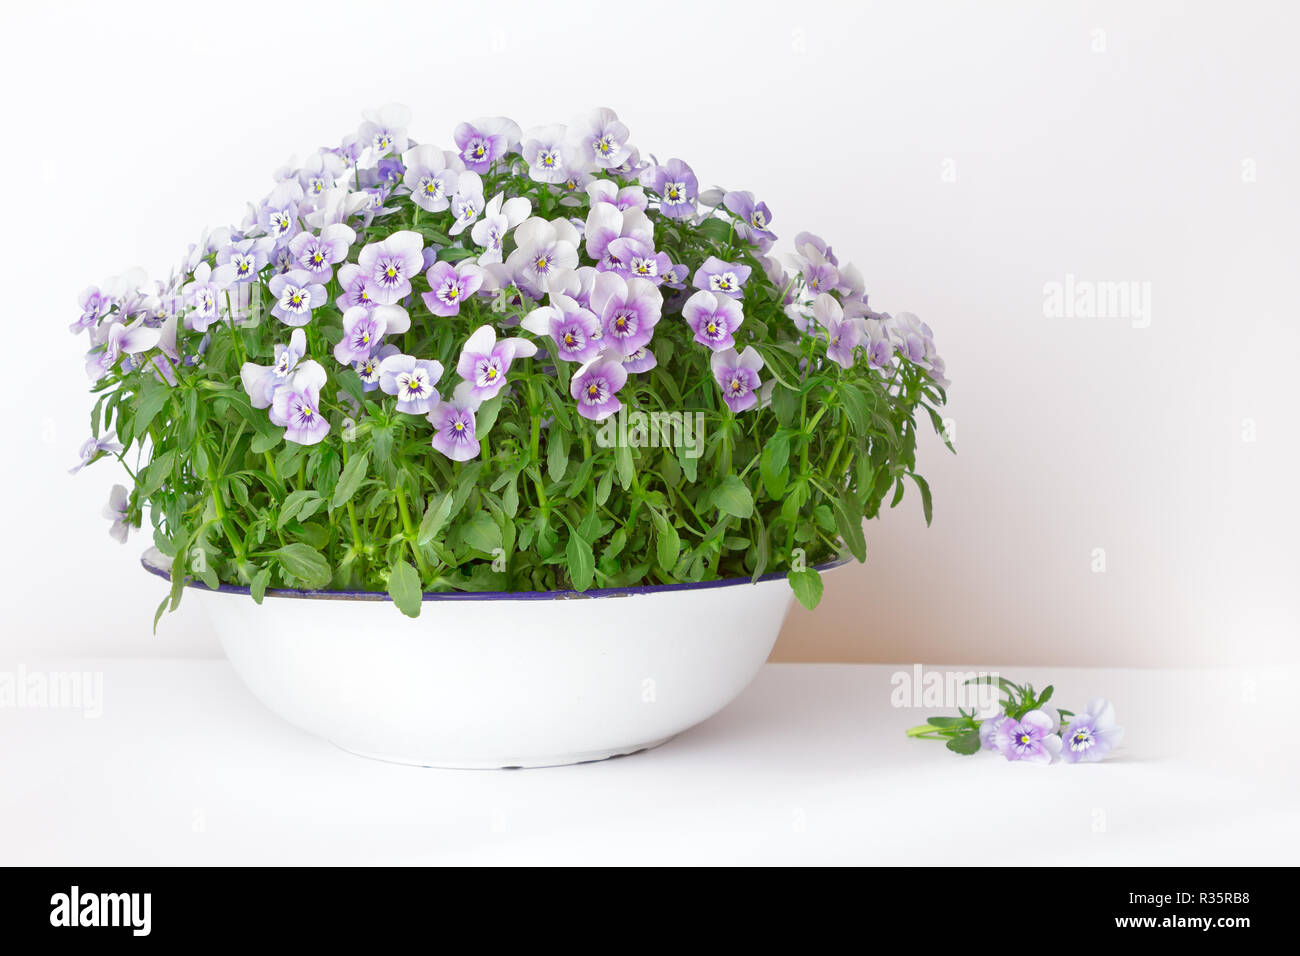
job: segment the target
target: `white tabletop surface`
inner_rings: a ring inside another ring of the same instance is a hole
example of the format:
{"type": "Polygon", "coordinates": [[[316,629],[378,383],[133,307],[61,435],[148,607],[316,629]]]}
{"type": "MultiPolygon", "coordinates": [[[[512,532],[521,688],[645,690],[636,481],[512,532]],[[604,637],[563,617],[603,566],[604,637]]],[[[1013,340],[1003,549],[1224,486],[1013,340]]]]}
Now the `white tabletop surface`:
{"type": "Polygon", "coordinates": [[[447,771],[386,764],[349,755],[280,721],[249,695],[225,661],[115,660],[0,661],[0,668],[102,673],[103,715],[92,719],[73,709],[0,706],[0,864],[123,865],[158,864],[980,864],[987,865],[1300,863],[1300,817],[1291,674],[1286,671],[999,670],[1010,679],[1057,685],[1056,703],[1079,710],[1090,695],[1110,696],[1126,733],[1124,750],[1104,764],[1041,767],[1008,763],[990,754],[959,758],[938,743],[906,739],[903,730],[937,711],[892,707],[890,676],[910,666],[769,664],[743,695],[722,713],[654,751],[601,763],[525,771],[447,771]]]}

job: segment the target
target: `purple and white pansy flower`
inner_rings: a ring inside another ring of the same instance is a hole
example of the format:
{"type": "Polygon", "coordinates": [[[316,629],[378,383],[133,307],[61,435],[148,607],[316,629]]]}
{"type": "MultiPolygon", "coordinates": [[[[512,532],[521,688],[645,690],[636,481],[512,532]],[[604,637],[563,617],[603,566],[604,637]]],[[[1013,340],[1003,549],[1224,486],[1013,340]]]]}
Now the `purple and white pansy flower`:
{"type": "Polygon", "coordinates": [[[577,249],[579,238],[576,228],[566,219],[547,220],[533,216],[521,223],[515,231],[516,248],[506,260],[505,265],[515,283],[533,298],[540,299],[549,289],[550,281],[557,276],[575,269],[579,262],[577,249]]]}
{"type": "Polygon", "coordinates": [[[272,239],[277,247],[284,246],[300,228],[299,217],[299,209],[304,197],[302,187],[297,181],[291,180],[279,183],[263,201],[256,214],[256,222],[263,232],[272,239]]]}
{"type": "Polygon", "coordinates": [[[637,277],[625,278],[616,272],[603,272],[596,275],[591,296],[591,310],[600,318],[603,344],[621,357],[627,357],[649,344],[662,313],[663,297],[658,287],[648,280],[637,277]]]}
{"type": "Polygon", "coordinates": [[[612,205],[620,211],[635,208],[645,211],[648,207],[649,201],[642,187],[638,185],[620,187],[616,182],[606,179],[598,179],[587,184],[586,191],[593,206],[600,203],[612,205]]]}
{"type": "Polygon", "coordinates": [[[472,170],[458,173],[456,189],[451,200],[451,208],[456,220],[448,232],[452,236],[458,235],[474,223],[485,208],[482,178],[472,170]]]}
{"type": "Polygon", "coordinates": [[[449,167],[443,150],[431,145],[419,145],[408,150],[401,156],[405,167],[403,183],[409,191],[412,199],[420,208],[430,212],[440,212],[450,207],[451,197],[456,189],[459,171],[449,167]]]}
{"type": "Polygon", "coordinates": [[[360,215],[369,203],[370,199],[367,193],[343,188],[333,188],[326,191],[318,200],[316,207],[304,217],[307,225],[314,229],[320,230],[329,225],[346,222],[350,218],[360,215]]]}
{"type": "Polygon", "coordinates": [[[272,422],[285,428],[285,440],[302,445],[313,445],[322,441],[330,429],[329,422],[320,411],[320,391],[327,379],[326,371],[318,362],[309,359],[300,361],[286,384],[275,390],[271,403],[269,415],[272,422]]]}
{"type": "Polygon", "coordinates": [[[359,359],[353,363],[353,367],[361,380],[364,391],[369,392],[379,388],[382,362],[391,356],[400,354],[400,350],[396,345],[384,344],[374,351],[367,357],[359,359]]]}
{"type": "Polygon", "coordinates": [[[693,281],[695,288],[720,294],[736,299],[741,299],[743,295],[743,286],[752,273],[751,267],[741,263],[728,263],[714,256],[709,256],[694,274],[693,281]]]}
{"type": "Polygon", "coordinates": [[[81,310],[80,318],[69,326],[69,331],[77,333],[94,327],[103,316],[107,314],[112,305],[111,300],[97,287],[92,286],[82,290],[78,297],[78,304],[81,310]]]}
{"type": "Polygon", "coordinates": [[[298,234],[289,242],[289,249],[297,268],[307,272],[321,282],[328,282],[332,275],[332,266],[346,259],[349,249],[356,239],[356,232],[349,226],[341,222],[323,227],[319,234],[304,232],[298,234]]]}
{"type": "Polygon", "coordinates": [[[193,279],[182,287],[186,308],[185,319],[186,327],[198,332],[204,332],[220,318],[220,304],[223,287],[219,279],[214,276],[211,266],[205,261],[199,263],[193,271],[193,279]]]}
{"type": "Polygon", "coordinates": [[[91,437],[84,442],[79,451],[79,462],[69,470],[69,474],[76,474],[102,454],[118,454],[124,451],[124,446],[111,434],[99,437],[91,437]]]}
{"type": "Polygon", "coordinates": [[[446,317],[459,314],[461,303],[476,293],[483,284],[484,277],[483,268],[468,262],[454,263],[440,261],[434,263],[425,274],[431,291],[422,294],[423,303],[434,315],[446,317]]]}
{"type": "Polygon", "coordinates": [[[358,306],[373,308],[378,304],[371,290],[373,283],[369,276],[356,263],[345,263],[339,269],[337,279],[342,292],[335,300],[336,306],[343,312],[352,307],[358,306]]]}
{"type": "Polygon", "coordinates": [[[480,327],[472,334],[463,347],[457,365],[457,374],[471,386],[469,394],[479,401],[484,401],[497,395],[506,383],[506,374],[514,358],[527,358],[537,353],[537,346],[527,339],[517,337],[497,340],[495,329],[488,324],[480,327]]]}
{"type": "Polygon", "coordinates": [[[695,341],[717,352],[730,349],[735,345],[734,334],[743,322],[743,313],[740,303],[726,296],[702,290],[693,294],[682,306],[682,315],[695,334],[695,341]]]}
{"type": "Polygon", "coordinates": [[[570,382],[570,391],[577,404],[579,415],[594,421],[600,421],[617,412],[623,406],[616,393],[626,384],[628,373],[617,355],[603,354],[578,368],[570,382]]]}
{"type": "Polygon", "coordinates": [[[1104,698],[1092,698],[1083,712],[1073,715],[1068,727],[1062,736],[1061,756],[1063,760],[1070,763],[1099,761],[1119,746],[1123,736],[1123,728],[1116,724],[1113,705],[1104,698]]]}
{"type": "Polygon", "coordinates": [[[349,309],[343,316],[343,338],[334,346],[334,356],[340,364],[349,365],[368,358],[378,349],[385,335],[404,332],[410,328],[410,319],[405,309],[395,305],[382,305],[371,309],[358,306],[349,309]]]}
{"type": "Polygon", "coordinates": [[[631,151],[627,142],[629,134],[628,128],[618,118],[614,111],[607,108],[598,108],[574,121],[567,130],[575,153],[575,161],[581,170],[608,169],[620,166],[630,157],[631,151]]]}
{"type": "Polygon", "coordinates": [[[742,238],[759,247],[765,247],[777,238],[770,230],[771,213],[766,204],[756,200],[752,192],[744,191],[728,191],[723,198],[723,205],[737,217],[736,232],[742,238]]]}
{"type": "Polygon", "coordinates": [[[266,408],[271,405],[276,389],[288,383],[300,360],[305,356],[307,347],[305,332],[300,328],[295,328],[291,334],[289,344],[277,343],[274,347],[274,361],[269,367],[245,361],[240,370],[241,382],[254,408],[266,408]]]}
{"type": "Polygon", "coordinates": [[[642,185],[658,195],[660,200],[660,211],[667,217],[681,219],[694,215],[699,191],[698,181],[690,166],[678,159],[671,159],[663,166],[651,166],[642,171],[640,179],[642,185]]]}
{"type": "Polygon", "coordinates": [[[92,381],[97,381],[105,375],[125,357],[145,352],[157,344],[161,336],[160,329],[144,325],[144,316],[129,324],[115,322],[108,326],[104,336],[102,351],[93,351],[87,356],[85,368],[92,381]]]}
{"type": "Polygon", "coordinates": [[[226,288],[237,285],[251,283],[257,280],[261,271],[269,264],[274,245],[273,240],[265,236],[232,242],[217,252],[216,265],[212,272],[212,282],[220,288],[226,288]]]}
{"type": "Polygon", "coordinates": [[[629,355],[622,357],[621,361],[624,368],[628,373],[632,374],[645,372],[657,367],[657,358],[651,350],[643,346],[629,355]]]}
{"type": "MultiPolygon", "coordinates": [[[[411,293],[411,278],[423,269],[423,240],[418,232],[404,230],[393,233],[380,242],[369,243],[361,248],[358,257],[359,275],[365,278],[364,291],[376,304],[394,304],[411,293]]],[[[357,274],[340,268],[340,282],[356,281],[357,274]]]]}
{"type": "Polygon", "coordinates": [[[110,491],[109,500],[103,511],[103,516],[112,522],[109,530],[110,536],[120,543],[125,544],[132,526],[128,516],[128,508],[129,496],[127,490],[123,485],[115,484],[110,491]]]}
{"type": "Polygon", "coordinates": [[[521,134],[519,125],[504,117],[488,117],[458,124],[453,137],[459,149],[459,156],[465,168],[479,174],[487,173],[493,162],[510,152],[518,151],[521,134]]]}
{"type": "Polygon", "coordinates": [[[575,165],[572,144],[567,138],[566,126],[562,125],[550,125],[532,128],[523,134],[522,155],[527,164],[530,178],[538,183],[561,184],[569,175],[575,165]]]}
{"type": "Polygon", "coordinates": [[[460,382],[450,398],[439,402],[429,413],[427,417],[435,430],[431,440],[432,447],[452,461],[463,462],[477,457],[480,452],[480,443],[476,436],[476,421],[475,414],[481,401],[475,396],[471,382],[460,382]]]}
{"type": "Polygon", "coordinates": [[[296,177],[304,192],[305,200],[315,203],[328,191],[333,188],[346,169],[346,164],[342,156],[329,149],[321,149],[310,156],[296,173],[296,177]]]}
{"type": "Polygon", "coordinates": [[[714,352],[710,358],[710,363],[715,379],[722,390],[724,401],[733,413],[738,413],[753,407],[758,401],[758,395],[761,384],[758,374],[765,362],[751,345],[738,354],[732,349],[714,352]]]}
{"type": "Polygon", "coordinates": [[[894,360],[894,347],[889,337],[884,331],[880,320],[870,319],[855,319],[866,327],[866,335],[864,343],[868,364],[873,368],[888,372],[893,370],[894,360]]]}
{"type": "Polygon", "coordinates": [[[827,356],[837,364],[846,369],[852,368],[854,363],[854,350],[864,343],[867,334],[862,320],[846,317],[839,302],[830,293],[822,293],[813,300],[812,313],[819,329],[825,334],[827,341],[827,356]]]}
{"type": "Polygon", "coordinates": [[[398,398],[396,409],[407,414],[426,415],[440,399],[434,387],[442,376],[443,368],[439,361],[418,359],[410,355],[398,353],[387,357],[380,364],[379,384],[382,391],[398,398]]]}
{"type": "Polygon", "coordinates": [[[296,269],[271,277],[266,286],[276,301],[271,313],[286,325],[293,327],[305,326],[311,319],[312,310],[327,304],[328,296],[325,286],[305,270],[296,269]]]}
{"type": "Polygon", "coordinates": [[[363,111],[364,120],[358,131],[358,139],[371,149],[375,159],[394,153],[401,154],[408,146],[407,131],[411,114],[408,108],[399,104],[388,104],[377,109],[370,109],[363,111]]]}
{"type": "Polygon", "coordinates": [[[598,263],[600,270],[626,271],[631,255],[653,253],[653,226],[645,212],[635,206],[622,210],[610,203],[599,202],[592,205],[585,223],[584,244],[587,254],[598,263]]]}
{"type": "Polygon", "coordinates": [[[1034,709],[1030,711],[1018,720],[1009,718],[1001,721],[993,735],[994,748],[1008,760],[1042,764],[1050,764],[1061,755],[1062,741],[1056,730],[1056,724],[1053,718],[1043,710],[1034,709]]]}
{"type": "Polygon", "coordinates": [[[665,252],[645,254],[638,252],[633,252],[629,257],[626,271],[627,275],[643,278],[653,282],[657,285],[666,283],[674,277],[676,268],[665,252]]]}
{"type": "Polygon", "coordinates": [[[503,193],[498,193],[486,206],[480,219],[471,227],[471,238],[476,245],[484,249],[478,260],[480,264],[503,262],[503,245],[508,232],[527,219],[531,211],[531,201],[524,197],[516,197],[505,201],[503,193]]]}
{"type": "Polygon", "coordinates": [[[521,321],[521,327],[537,335],[549,335],[555,344],[558,356],[562,360],[583,363],[595,357],[602,347],[600,321],[595,314],[564,293],[552,292],[549,299],[550,304],[533,310],[521,321]]]}

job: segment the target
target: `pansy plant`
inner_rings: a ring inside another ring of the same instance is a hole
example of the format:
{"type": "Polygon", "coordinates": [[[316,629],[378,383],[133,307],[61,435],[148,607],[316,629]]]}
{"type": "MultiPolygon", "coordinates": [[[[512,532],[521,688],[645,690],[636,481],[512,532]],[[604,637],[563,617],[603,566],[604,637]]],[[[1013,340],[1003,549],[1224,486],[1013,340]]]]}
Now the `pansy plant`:
{"type": "MultiPolygon", "coordinates": [[[[420,592],[444,590],[570,590],[785,574],[801,602],[812,607],[822,595],[818,566],[849,554],[865,561],[863,522],[916,486],[928,522],[930,489],[916,470],[919,416],[941,431],[947,374],[929,326],[913,315],[869,308],[863,275],[811,232],[796,234],[792,272],[780,264],[770,210],[752,191],[701,188],[695,170],[680,158],[662,162],[632,146],[627,125],[609,108],[525,131],[502,116],[468,120],[441,144],[413,141],[405,108],[369,110],[358,129],[281,172],[239,225],[208,231],[185,252],[174,275],[155,284],[132,272],[82,292],[69,319],[88,350],[85,365],[97,402],[76,469],[111,457],[128,465],[134,485],[116,490],[107,512],[115,538],[143,525],[173,566],[173,589],[160,611],[179,602],[186,579],[248,586],[257,601],[271,588],[388,590],[403,613],[418,614],[420,592]],[[701,441],[644,440],[645,429],[609,426],[621,416],[696,416],[701,441]]],[[[1016,759],[1095,759],[1116,741],[1108,708],[1099,703],[1064,730],[1023,713],[1002,734],[1016,759]]]]}
{"type": "Polygon", "coordinates": [[[1092,698],[1082,713],[1044,706],[1053,698],[1054,688],[1051,684],[1038,693],[1030,684],[1019,685],[1003,677],[981,676],[966,680],[967,685],[988,685],[996,690],[1000,702],[993,713],[984,713],[976,708],[958,708],[958,716],[932,716],[926,723],[906,730],[907,736],[919,739],[943,740],[949,750],[965,756],[988,750],[1011,762],[1046,765],[1060,762],[1073,763],[1101,761],[1118,747],[1123,737],[1123,729],[1116,724],[1114,706],[1104,698],[1092,698]]]}

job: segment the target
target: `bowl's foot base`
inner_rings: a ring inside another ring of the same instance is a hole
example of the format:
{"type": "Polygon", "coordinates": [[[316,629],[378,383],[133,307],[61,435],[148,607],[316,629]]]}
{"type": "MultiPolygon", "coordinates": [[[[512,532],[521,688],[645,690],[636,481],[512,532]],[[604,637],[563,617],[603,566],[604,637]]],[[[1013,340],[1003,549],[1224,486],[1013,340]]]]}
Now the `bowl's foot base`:
{"type": "Polygon", "coordinates": [[[488,759],[420,757],[363,751],[334,742],[338,748],[354,755],[384,762],[438,769],[493,770],[501,769],[510,770],[551,767],[597,762],[644,752],[658,747],[672,739],[673,735],[649,742],[602,750],[527,757],[518,759],[488,759]]]}

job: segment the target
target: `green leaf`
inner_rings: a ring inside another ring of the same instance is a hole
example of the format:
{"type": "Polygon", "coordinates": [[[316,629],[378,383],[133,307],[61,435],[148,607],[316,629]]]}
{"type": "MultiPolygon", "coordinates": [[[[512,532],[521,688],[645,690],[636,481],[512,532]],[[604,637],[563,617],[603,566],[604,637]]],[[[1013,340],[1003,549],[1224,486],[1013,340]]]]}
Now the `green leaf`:
{"type": "Polygon", "coordinates": [[[801,571],[791,571],[787,574],[787,578],[795,595],[803,606],[810,610],[814,609],[820,601],[823,591],[823,583],[817,569],[809,568],[801,571]]]}
{"type": "Polygon", "coordinates": [[[810,496],[809,486],[807,480],[803,478],[798,478],[787,491],[781,510],[781,517],[788,523],[794,523],[795,519],[803,506],[808,500],[810,496]]]}
{"type": "MultiPolygon", "coordinates": [[[[300,511],[308,502],[321,500],[319,495],[314,489],[304,489],[293,492],[287,496],[281,506],[279,515],[276,522],[276,530],[282,530],[289,521],[298,516],[300,511]]],[[[318,505],[309,514],[314,512],[320,506],[318,505]]]]}
{"type": "Polygon", "coordinates": [[[861,435],[866,433],[868,429],[870,411],[866,395],[854,385],[846,383],[840,386],[840,394],[843,400],[843,404],[855,434],[861,435]]]}
{"type": "Polygon", "coordinates": [[[363,383],[354,369],[335,370],[334,379],[339,386],[358,403],[364,402],[366,397],[363,383]]]}
{"type": "Polygon", "coordinates": [[[799,408],[799,397],[793,390],[777,384],[772,394],[772,409],[781,425],[787,427],[791,426],[798,414],[799,408]]]}
{"type": "Polygon", "coordinates": [[[347,503],[351,499],[367,476],[369,461],[369,451],[354,455],[344,466],[333,495],[330,510],[335,510],[347,503]]]}
{"type": "Polygon", "coordinates": [[[255,434],[250,444],[251,451],[255,454],[262,454],[277,446],[283,439],[285,429],[277,428],[273,431],[255,434]]]}
{"type": "Polygon", "coordinates": [[[478,476],[482,469],[483,461],[473,461],[464,465],[457,478],[453,499],[452,514],[458,514],[475,489],[478,476]]]}
{"type": "Polygon", "coordinates": [[[870,498],[875,482],[875,472],[870,458],[865,454],[861,454],[858,460],[857,469],[857,487],[856,496],[859,504],[865,506],[870,498]]]}
{"type": "Polygon", "coordinates": [[[172,394],[170,388],[159,385],[146,389],[139,403],[136,408],[132,424],[132,435],[139,438],[145,435],[152,421],[167,403],[172,394]]]}
{"type": "Polygon", "coordinates": [[[306,543],[296,542],[279,548],[272,552],[286,572],[299,580],[309,589],[315,590],[327,587],[332,577],[332,571],[324,556],[317,550],[306,543]]]}
{"type": "Polygon", "coordinates": [[[570,534],[566,549],[566,555],[570,578],[575,588],[579,591],[586,591],[591,585],[594,578],[595,561],[591,544],[575,532],[570,534]]]}
{"type": "Polygon", "coordinates": [[[596,491],[596,503],[599,505],[604,505],[608,499],[612,489],[612,481],[613,473],[607,470],[599,480],[596,491]]]}
{"type": "Polygon", "coordinates": [[[862,525],[863,517],[852,494],[846,491],[835,503],[835,519],[841,537],[855,558],[860,562],[866,562],[866,542],[862,525]]]}
{"type": "Polygon", "coordinates": [[[949,750],[962,755],[972,755],[978,752],[981,747],[980,737],[977,731],[971,731],[952,738],[947,741],[946,745],[949,750]]]}
{"type": "Polygon", "coordinates": [[[602,554],[602,561],[606,562],[610,562],[617,558],[626,546],[627,540],[627,533],[624,529],[620,528],[612,535],[610,540],[602,554]]]}
{"type": "Polygon", "coordinates": [[[417,618],[421,612],[422,599],[420,578],[415,568],[406,560],[399,558],[389,568],[387,591],[402,614],[412,618],[417,618]]]}
{"type": "Polygon", "coordinates": [[[615,448],[615,459],[620,487],[626,490],[632,485],[634,478],[634,469],[632,451],[627,445],[620,445],[615,448]]]}
{"type": "Polygon", "coordinates": [[[430,499],[417,532],[417,545],[423,546],[435,539],[451,515],[453,503],[453,496],[449,491],[441,495],[436,499],[430,499]]]}
{"type": "Polygon", "coordinates": [[[264,598],[265,592],[271,576],[271,567],[265,567],[254,576],[250,584],[250,595],[256,604],[261,604],[264,598]]]}
{"type": "Polygon", "coordinates": [[[789,437],[785,432],[777,432],[764,446],[760,458],[760,474],[768,496],[774,500],[780,500],[785,492],[788,476],[788,461],[790,448],[789,437]]]}
{"type": "Polygon", "coordinates": [[[697,228],[696,233],[717,243],[725,243],[729,241],[732,235],[734,227],[730,220],[719,217],[712,217],[704,220],[697,228]]]}
{"type": "Polygon", "coordinates": [[[931,524],[933,514],[931,492],[927,481],[919,475],[914,473],[909,472],[909,476],[913,479],[916,484],[921,497],[924,517],[927,527],[931,524]]]}
{"type": "Polygon", "coordinates": [[[737,475],[732,474],[725,477],[722,483],[714,490],[713,499],[715,506],[725,513],[745,520],[753,514],[754,506],[753,498],[749,489],[737,475]]]}
{"type": "Polygon", "coordinates": [[[383,463],[390,460],[394,437],[392,428],[387,425],[374,424],[370,431],[376,462],[383,463]]]}
{"type": "Polygon", "coordinates": [[[560,482],[564,476],[569,462],[569,434],[559,427],[552,427],[548,435],[547,462],[549,475],[552,482],[560,482]]]}
{"type": "Polygon", "coordinates": [[[156,636],[158,626],[163,614],[167,609],[170,602],[170,595],[162,600],[156,609],[153,621],[153,632],[156,636]]]}
{"type": "Polygon", "coordinates": [[[517,485],[517,480],[512,479],[506,486],[502,496],[502,509],[507,516],[512,519],[517,516],[519,505],[519,497],[517,485]]]}
{"type": "Polygon", "coordinates": [[[751,579],[755,583],[766,571],[770,560],[770,535],[760,513],[756,512],[754,518],[758,528],[755,544],[755,563],[751,579]]]}
{"type": "Polygon", "coordinates": [[[152,461],[145,472],[138,490],[138,496],[143,499],[149,497],[160,488],[171,475],[176,455],[176,450],[172,449],[152,461]]]}
{"type": "Polygon", "coordinates": [[[487,511],[478,511],[467,525],[463,528],[462,535],[464,542],[476,550],[490,554],[502,546],[502,536],[500,527],[487,511]]]}
{"type": "Polygon", "coordinates": [[[669,520],[664,518],[656,512],[652,512],[654,523],[656,527],[656,550],[659,567],[666,572],[672,572],[676,566],[680,553],[680,536],[669,520]]]}
{"type": "Polygon", "coordinates": [[[964,722],[964,718],[959,717],[939,716],[927,717],[927,723],[937,727],[946,728],[960,725],[964,722]]]}
{"type": "Polygon", "coordinates": [[[481,404],[475,414],[475,438],[480,440],[487,437],[498,417],[502,404],[503,399],[499,395],[481,404]]]}

